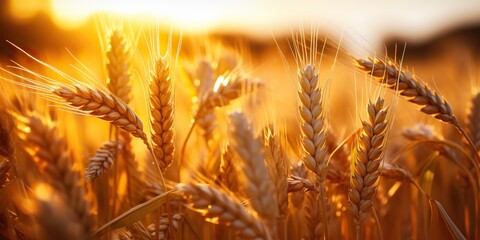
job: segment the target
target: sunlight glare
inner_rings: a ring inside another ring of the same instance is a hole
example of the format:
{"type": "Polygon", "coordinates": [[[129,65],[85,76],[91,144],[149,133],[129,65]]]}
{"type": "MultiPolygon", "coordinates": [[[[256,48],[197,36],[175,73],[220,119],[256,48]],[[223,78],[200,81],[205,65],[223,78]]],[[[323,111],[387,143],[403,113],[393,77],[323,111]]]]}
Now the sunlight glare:
{"type": "Polygon", "coordinates": [[[160,2],[147,0],[135,1],[135,3],[128,1],[98,0],[87,0],[83,1],[67,0],[52,0],[51,7],[55,22],[60,26],[66,28],[75,28],[87,21],[90,16],[96,13],[102,13],[107,12],[136,18],[140,21],[150,20],[156,17],[160,19],[178,24],[183,28],[191,30],[205,30],[211,27],[222,19],[222,14],[226,13],[220,10],[221,4],[207,4],[185,1],[164,1],[160,2]]]}

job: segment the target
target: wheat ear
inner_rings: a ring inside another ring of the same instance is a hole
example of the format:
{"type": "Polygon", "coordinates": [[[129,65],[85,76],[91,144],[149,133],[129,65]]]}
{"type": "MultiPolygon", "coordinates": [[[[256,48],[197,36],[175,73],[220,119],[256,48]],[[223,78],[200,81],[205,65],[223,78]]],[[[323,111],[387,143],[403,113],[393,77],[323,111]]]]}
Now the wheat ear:
{"type": "Polygon", "coordinates": [[[113,95],[104,91],[76,84],[75,86],[65,85],[61,85],[55,88],[52,93],[66,101],[66,103],[80,111],[107,121],[120,128],[128,132],[134,136],[143,140],[148,147],[148,143],[146,135],[143,129],[143,123],[132,109],[122,101],[113,95]]]}
{"type": "Polygon", "coordinates": [[[232,129],[229,133],[229,138],[232,142],[232,147],[237,157],[239,157],[242,171],[244,176],[242,184],[245,188],[246,195],[249,199],[250,203],[263,220],[273,223],[277,216],[278,206],[277,208],[273,182],[270,179],[265,163],[265,155],[263,145],[263,143],[260,138],[255,136],[251,125],[244,114],[239,112],[235,112],[230,115],[232,129]]]}
{"type": "Polygon", "coordinates": [[[221,107],[226,106],[232,101],[240,97],[242,93],[243,88],[247,85],[251,85],[255,88],[261,87],[263,84],[259,82],[251,82],[246,78],[238,74],[227,74],[227,75],[219,77],[216,82],[214,87],[208,90],[201,98],[199,102],[199,105],[192,124],[191,125],[183,144],[179,159],[180,163],[179,164],[181,167],[182,165],[183,158],[188,141],[192,133],[195,126],[198,122],[198,119],[203,118],[207,114],[217,107],[221,107]]]}
{"type": "Polygon", "coordinates": [[[298,93],[301,104],[299,108],[301,119],[302,141],[301,141],[304,152],[302,159],[306,167],[313,172],[320,178],[324,178],[327,164],[326,158],[327,154],[326,141],[325,120],[324,119],[321,93],[318,84],[318,76],[315,72],[315,67],[311,65],[306,65],[304,69],[299,72],[298,78],[300,87],[300,91],[298,93]]]}
{"type": "Polygon", "coordinates": [[[287,189],[289,193],[292,192],[290,193],[301,191],[310,191],[317,192],[318,194],[318,189],[316,185],[308,179],[293,175],[288,178],[287,179],[288,187],[287,189]]]}
{"type": "Polygon", "coordinates": [[[239,187],[238,178],[238,174],[235,168],[235,165],[233,157],[233,152],[232,147],[228,146],[227,146],[223,153],[221,157],[222,159],[221,167],[221,171],[219,175],[218,180],[231,191],[233,192],[237,192],[239,187]]]}
{"type": "Polygon", "coordinates": [[[288,194],[287,187],[288,189],[287,178],[288,171],[287,166],[287,160],[284,152],[281,146],[278,133],[275,133],[275,131],[269,128],[264,131],[265,146],[266,152],[266,161],[269,168],[270,175],[275,187],[276,196],[278,204],[278,210],[281,217],[285,217],[288,213],[288,194]]]}
{"type": "Polygon", "coordinates": [[[85,194],[81,184],[79,174],[73,170],[72,161],[68,153],[66,140],[57,133],[56,127],[52,124],[33,114],[28,114],[28,116],[17,116],[19,123],[17,127],[19,137],[24,141],[26,149],[31,155],[42,172],[46,177],[49,182],[58,192],[64,196],[66,203],[72,210],[79,222],[83,228],[83,233],[87,235],[91,232],[93,223],[93,218],[90,212],[90,208],[89,204],[85,199],[85,194]]]}
{"type": "Polygon", "coordinates": [[[327,170],[327,164],[326,129],[322,98],[318,80],[318,75],[315,71],[315,66],[308,64],[298,72],[299,89],[298,94],[300,101],[299,111],[301,119],[301,128],[302,132],[301,141],[303,149],[302,160],[307,168],[315,174],[318,185],[320,198],[317,198],[314,193],[307,196],[310,204],[306,206],[307,210],[307,219],[311,221],[306,225],[311,229],[307,232],[314,234],[310,237],[319,237],[324,234],[328,239],[328,227],[326,226],[327,220],[327,208],[328,200],[326,196],[325,181],[327,170]],[[319,231],[321,227],[324,231],[319,231]],[[322,228],[322,222],[325,224],[322,228]]]}
{"type": "Polygon", "coordinates": [[[473,98],[472,97],[470,110],[468,116],[468,123],[467,128],[477,149],[480,147],[480,93],[479,91],[473,98]]]}
{"type": "Polygon", "coordinates": [[[214,186],[203,184],[178,184],[176,188],[185,195],[188,202],[196,209],[203,213],[204,217],[208,219],[211,219],[217,223],[229,226],[239,231],[239,236],[244,238],[253,239],[271,239],[270,235],[267,228],[261,220],[257,218],[244,207],[241,201],[214,187],[214,186]]]}
{"type": "MultiPolygon", "coordinates": [[[[126,104],[129,104],[131,100],[132,85],[130,84],[132,53],[130,46],[129,40],[120,28],[114,28],[111,32],[109,39],[109,43],[106,55],[107,55],[107,61],[106,66],[108,74],[107,87],[111,93],[126,104]]],[[[141,174],[138,169],[138,164],[135,158],[135,154],[131,145],[132,139],[131,135],[127,132],[122,131],[117,133],[115,130],[114,137],[116,140],[119,136],[123,143],[123,147],[122,147],[119,155],[125,164],[125,168],[128,178],[128,195],[131,203],[137,202],[138,197],[135,198],[144,186],[141,174]]]]}
{"type": "Polygon", "coordinates": [[[146,240],[153,239],[150,235],[150,233],[147,227],[145,227],[143,223],[140,221],[138,221],[126,227],[130,235],[131,236],[125,236],[126,238],[124,239],[137,239],[146,240]]]}
{"type": "Polygon", "coordinates": [[[163,172],[172,164],[174,156],[174,142],[173,121],[174,121],[172,84],[169,70],[169,66],[166,62],[166,58],[160,58],[156,61],[155,70],[151,72],[150,89],[150,105],[151,113],[153,152],[159,163],[160,167],[163,172]]]}
{"type": "MultiPolygon", "coordinates": [[[[150,224],[147,228],[149,232],[152,239],[157,239],[161,240],[166,239],[171,239],[168,234],[168,229],[170,225],[169,220],[167,215],[162,215],[159,220],[158,229],[159,231],[157,235],[159,237],[155,238],[155,226],[154,224],[150,224]]],[[[173,229],[177,230],[179,229],[182,218],[182,214],[173,214],[172,221],[173,229]]]]}
{"type": "Polygon", "coordinates": [[[480,157],[476,149],[475,144],[465,130],[460,124],[457,118],[453,113],[452,109],[448,102],[415,76],[402,70],[392,62],[381,61],[377,59],[369,61],[361,59],[357,59],[356,62],[361,70],[380,80],[380,83],[398,92],[409,101],[421,107],[420,111],[426,114],[431,115],[440,120],[453,125],[466,139],[469,143],[472,149],[478,165],[480,163],[480,157]]]}
{"type": "Polygon", "coordinates": [[[350,185],[348,193],[349,209],[353,215],[357,229],[357,237],[358,239],[361,224],[369,215],[373,207],[374,199],[378,186],[380,173],[379,169],[383,160],[388,123],[387,116],[387,108],[384,107],[384,99],[378,98],[374,103],[368,102],[368,121],[362,121],[363,128],[362,132],[357,136],[357,140],[354,151],[354,163],[352,172],[350,178],[350,185]]]}
{"type": "MultiPolygon", "coordinates": [[[[308,175],[307,169],[303,163],[304,162],[297,162],[299,163],[294,163],[291,167],[291,174],[292,176],[296,176],[302,179],[306,179],[308,175]]],[[[303,204],[304,200],[305,197],[304,192],[293,192],[290,197],[290,200],[295,208],[301,208],[303,204]]]]}
{"type": "Polygon", "coordinates": [[[107,86],[109,90],[113,93],[120,99],[126,103],[130,102],[131,98],[130,93],[131,95],[132,88],[129,82],[131,73],[130,74],[131,60],[132,56],[129,44],[125,36],[120,29],[116,28],[112,30],[109,40],[109,43],[107,51],[107,63],[106,65],[108,73],[108,77],[107,86]]]}
{"type": "Polygon", "coordinates": [[[92,157],[86,170],[86,174],[85,179],[89,182],[94,181],[98,177],[107,171],[111,165],[113,165],[115,159],[118,151],[123,147],[123,142],[118,144],[114,141],[108,141],[101,146],[96,152],[95,156],[92,157]]]}

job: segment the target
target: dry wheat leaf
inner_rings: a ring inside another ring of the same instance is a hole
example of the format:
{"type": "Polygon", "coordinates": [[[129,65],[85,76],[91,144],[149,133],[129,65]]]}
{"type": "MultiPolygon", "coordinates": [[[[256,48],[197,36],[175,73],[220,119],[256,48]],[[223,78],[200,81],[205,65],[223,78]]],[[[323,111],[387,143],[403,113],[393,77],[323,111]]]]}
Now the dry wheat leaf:
{"type": "Polygon", "coordinates": [[[94,232],[93,237],[98,237],[102,235],[108,231],[114,230],[123,227],[128,226],[138,221],[147,214],[158,208],[162,205],[166,203],[171,196],[175,193],[171,190],[163,194],[157,196],[148,201],[138,205],[130,209],[114,219],[104,225],[94,232]]]}

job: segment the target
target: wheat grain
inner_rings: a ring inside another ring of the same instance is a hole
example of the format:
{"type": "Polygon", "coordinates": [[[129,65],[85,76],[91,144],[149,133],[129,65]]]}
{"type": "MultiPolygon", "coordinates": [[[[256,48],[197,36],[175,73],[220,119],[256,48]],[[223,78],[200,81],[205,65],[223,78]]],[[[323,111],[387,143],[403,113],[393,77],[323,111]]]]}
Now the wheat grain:
{"type": "Polygon", "coordinates": [[[110,141],[103,144],[96,152],[95,156],[92,157],[86,170],[85,180],[89,182],[94,181],[98,177],[107,171],[110,166],[113,165],[115,159],[118,151],[122,149],[123,142],[118,143],[114,141],[110,141]]]}
{"type": "Polygon", "coordinates": [[[287,188],[289,193],[292,193],[300,191],[310,191],[317,192],[318,194],[318,189],[313,182],[305,178],[293,175],[288,178],[287,177],[288,188],[287,188]]]}
{"type": "Polygon", "coordinates": [[[376,192],[380,173],[379,168],[383,160],[385,145],[385,139],[387,132],[387,127],[388,123],[387,116],[387,108],[384,108],[384,100],[379,98],[374,102],[368,102],[368,121],[362,121],[363,130],[357,138],[355,146],[355,154],[354,165],[350,180],[350,185],[348,193],[349,208],[354,217],[355,223],[358,227],[368,217],[373,205],[374,199],[376,192]]]}
{"type": "Polygon", "coordinates": [[[169,70],[169,66],[166,62],[166,58],[160,58],[156,61],[155,70],[151,73],[150,88],[150,105],[151,113],[153,152],[160,165],[160,169],[164,172],[172,164],[174,156],[174,138],[173,123],[174,121],[172,85],[169,70]]]}
{"type": "Polygon", "coordinates": [[[202,212],[205,218],[210,219],[217,223],[229,226],[239,231],[239,236],[244,238],[253,239],[271,239],[270,235],[267,228],[261,220],[257,218],[245,208],[241,202],[232,196],[229,195],[212,186],[204,184],[178,184],[176,188],[186,196],[187,200],[192,206],[194,208],[202,212]]]}

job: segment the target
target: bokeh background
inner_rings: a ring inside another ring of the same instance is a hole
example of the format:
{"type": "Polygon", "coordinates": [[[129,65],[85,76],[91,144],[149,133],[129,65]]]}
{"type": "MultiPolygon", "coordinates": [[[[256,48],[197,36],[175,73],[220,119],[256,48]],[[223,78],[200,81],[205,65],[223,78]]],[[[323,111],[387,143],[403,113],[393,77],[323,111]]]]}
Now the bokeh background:
{"type": "MultiPolygon", "coordinates": [[[[127,28],[138,33],[146,30],[148,36],[151,27],[158,28],[161,35],[167,35],[172,28],[176,37],[181,32],[185,38],[182,49],[187,59],[195,61],[196,46],[207,42],[205,36],[243,51],[246,71],[267,83],[269,105],[261,103],[255,111],[261,113],[272,108],[277,108],[276,116],[285,121],[293,133],[298,133],[296,123],[296,86],[291,76],[295,75],[296,68],[287,69],[286,65],[294,66],[294,58],[286,42],[294,32],[308,31],[312,26],[321,34],[320,40],[327,36],[329,45],[325,53],[325,65],[320,68],[322,82],[329,81],[331,91],[329,96],[331,127],[343,139],[359,127],[358,116],[364,110],[368,92],[375,92],[375,86],[357,74],[351,57],[386,56],[403,60],[404,64],[448,100],[461,121],[465,122],[471,97],[480,89],[480,0],[451,0],[357,1],[345,0],[331,1],[297,0],[190,1],[174,0],[170,1],[56,0],[0,0],[0,63],[3,68],[12,59],[24,63],[35,71],[44,71],[35,67],[19,51],[5,41],[10,41],[33,55],[69,74],[79,74],[68,66],[78,61],[85,65],[90,75],[102,82],[106,80],[104,60],[105,56],[106,28],[111,27],[114,22],[128,22],[127,28]],[[341,49],[337,65],[332,68],[339,45],[341,49]],[[105,12],[115,17],[106,17],[105,12]],[[282,61],[282,54],[288,62],[282,61]]],[[[406,143],[401,137],[402,129],[420,122],[435,126],[444,138],[461,139],[455,130],[418,111],[407,101],[399,101],[396,107],[395,126],[392,130],[389,153],[393,154],[406,143]]],[[[462,230],[462,212],[458,208],[458,194],[445,195],[442,191],[452,193],[459,192],[457,184],[451,180],[457,172],[437,177],[432,196],[441,200],[452,218],[462,230]]],[[[176,125],[177,139],[184,139],[192,112],[191,99],[182,84],[182,73],[178,73],[176,125]]],[[[135,84],[132,105],[143,119],[148,119],[144,88],[135,84]]],[[[97,132],[99,128],[104,130],[101,135],[107,136],[108,124],[76,117],[83,129],[67,128],[69,132],[97,132]]],[[[79,152],[79,159],[86,159],[104,139],[99,137],[90,141],[81,141],[77,134],[69,134],[70,142],[77,147],[86,142],[90,145],[85,152],[79,152]]],[[[148,66],[143,66],[141,61],[134,66],[134,77],[148,81],[148,66]]],[[[410,202],[395,197],[404,195],[399,194],[390,200],[397,203],[398,209],[408,209],[410,202]]],[[[384,217],[387,222],[398,222],[396,211],[384,217]]],[[[138,51],[140,56],[146,51],[144,39],[140,39],[138,51]]],[[[404,164],[414,172],[419,168],[410,160],[404,164]]],[[[448,173],[448,165],[443,165],[443,172],[448,173]]],[[[141,142],[136,142],[137,148],[143,150],[141,142]]],[[[143,151],[138,151],[136,156],[142,156],[143,151]]]]}

